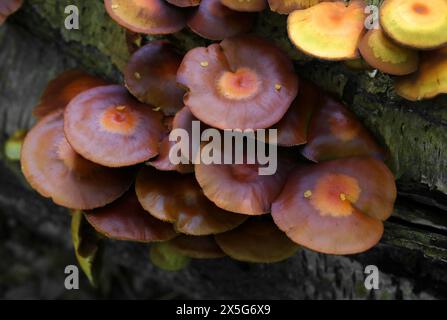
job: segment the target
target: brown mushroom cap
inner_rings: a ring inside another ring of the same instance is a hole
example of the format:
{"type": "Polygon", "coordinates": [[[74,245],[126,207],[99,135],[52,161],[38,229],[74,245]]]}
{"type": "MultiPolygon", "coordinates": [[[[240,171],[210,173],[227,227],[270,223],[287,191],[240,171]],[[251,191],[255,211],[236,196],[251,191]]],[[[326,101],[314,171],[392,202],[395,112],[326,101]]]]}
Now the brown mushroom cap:
{"type": "Polygon", "coordinates": [[[176,78],[177,71],[180,65],[182,58],[168,42],[164,41],[152,41],[135,52],[130,59],[124,73],[126,86],[131,93],[141,102],[152,105],[157,108],[160,108],[165,115],[173,115],[183,107],[183,98],[185,91],[177,85],[176,78]]]}
{"type": "Polygon", "coordinates": [[[289,14],[294,11],[300,9],[306,9],[317,4],[321,2],[329,2],[332,0],[268,0],[268,1],[271,11],[276,12],[280,14],[289,14]]]}
{"type": "Polygon", "coordinates": [[[165,0],[168,2],[173,5],[180,7],[192,7],[197,6],[200,4],[201,0],[165,0]]]}
{"type": "Polygon", "coordinates": [[[255,219],[250,219],[235,230],[214,236],[218,245],[227,255],[236,260],[255,263],[272,263],[284,260],[295,254],[299,247],[294,243],[270,221],[255,219]]]}
{"type": "Polygon", "coordinates": [[[0,1],[0,26],[4,23],[8,16],[19,10],[23,3],[23,0],[4,0],[0,1]]]}
{"type": "Polygon", "coordinates": [[[304,10],[297,10],[291,13],[288,18],[288,30],[289,38],[297,48],[309,55],[319,58],[329,60],[340,60],[353,59],[358,57],[357,47],[364,30],[365,17],[363,0],[352,0],[347,6],[344,1],[328,2],[323,2],[304,10]]]}
{"type": "Polygon", "coordinates": [[[428,1],[414,0],[385,0],[380,9],[380,22],[386,34],[401,45],[421,49],[433,49],[441,47],[447,44],[447,1],[443,0],[432,0],[428,1]]]}
{"type": "Polygon", "coordinates": [[[130,187],[134,176],[134,169],[113,169],[100,166],[83,158],[74,151],[65,138],[63,127],[63,111],[59,110],[43,118],[28,134],[22,147],[21,158],[22,171],[32,187],[45,197],[51,198],[56,204],[73,209],[91,209],[103,206],[116,200],[130,187]]]}
{"type": "Polygon", "coordinates": [[[168,34],[178,32],[186,26],[186,18],[184,13],[178,8],[169,4],[163,0],[104,0],[105,7],[111,18],[124,27],[132,31],[140,33],[155,35],[168,34]]]}
{"type": "Polygon", "coordinates": [[[163,136],[162,114],[154,112],[151,107],[140,103],[131,96],[123,86],[113,85],[91,89],[80,94],[70,102],[65,111],[65,133],[68,141],[77,152],[90,161],[111,167],[129,166],[146,161],[158,154],[158,146],[163,136]]]}
{"type": "Polygon", "coordinates": [[[419,69],[416,73],[403,77],[397,79],[394,86],[397,93],[406,99],[414,101],[432,98],[440,94],[447,94],[447,48],[431,51],[422,53],[419,69]]]}
{"type": "Polygon", "coordinates": [[[214,44],[208,47],[195,48],[187,53],[179,69],[177,78],[178,82],[189,89],[184,101],[194,115],[200,120],[214,127],[221,129],[252,129],[267,128],[276,123],[282,118],[296,96],[298,89],[298,79],[294,71],[292,63],[279,49],[262,39],[250,36],[238,36],[223,41],[219,44],[214,44]]]}
{"type": "Polygon", "coordinates": [[[363,252],[375,245],[381,238],[383,231],[383,222],[391,215],[396,197],[396,188],[393,175],[382,162],[368,157],[359,157],[331,161],[299,168],[291,175],[282,192],[272,206],[272,215],[277,226],[282,230],[295,242],[308,248],[319,252],[331,254],[351,254],[363,252]]]}
{"type": "Polygon", "coordinates": [[[47,115],[57,109],[64,109],[74,97],[83,92],[92,88],[109,85],[109,83],[101,78],[90,75],[83,71],[74,69],[66,71],[59,75],[48,84],[42,96],[41,96],[39,104],[33,109],[33,115],[39,119],[47,115]]]}
{"type": "Polygon", "coordinates": [[[307,159],[317,162],[347,157],[358,156],[371,156],[383,160],[387,158],[387,152],[377,144],[374,138],[371,134],[343,104],[330,96],[327,95],[322,98],[320,105],[314,112],[309,127],[307,144],[303,148],[302,153],[307,159]]]}
{"type": "Polygon", "coordinates": [[[220,0],[223,5],[231,9],[236,11],[247,12],[259,12],[264,10],[267,6],[267,0],[220,0]]]}
{"type": "Polygon", "coordinates": [[[226,256],[226,255],[220,248],[217,244],[213,236],[193,236],[181,235],[169,241],[168,244],[178,252],[181,254],[191,258],[198,259],[213,259],[220,258],[226,256]]]}
{"type": "Polygon", "coordinates": [[[247,33],[253,26],[255,15],[248,13],[244,13],[232,10],[221,4],[220,0],[202,0],[199,7],[188,19],[187,24],[192,31],[204,38],[212,40],[222,40],[229,37],[235,36],[242,33],[247,33]]]}
{"type": "Polygon", "coordinates": [[[140,205],[134,191],[130,191],[113,203],[105,207],[85,212],[86,217],[89,223],[100,233],[111,239],[147,243],[157,241],[166,241],[174,238],[176,234],[171,224],[156,219],[147,213],[140,205]]]}
{"type": "Polygon", "coordinates": [[[415,72],[418,68],[419,56],[417,51],[397,45],[386,36],[381,29],[370,29],[362,39],[359,45],[359,49],[361,54],[368,64],[378,69],[383,72],[394,75],[405,75],[415,72]]]}
{"type": "Polygon", "coordinates": [[[207,199],[192,175],[182,175],[172,172],[163,172],[148,168],[143,168],[138,175],[136,185],[136,192],[139,200],[145,210],[155,217],[163,221],[173,222],[177,232],[196,236],[220,233],[233,229],[245,221],[247,217],[220,209],[207,199]]]}

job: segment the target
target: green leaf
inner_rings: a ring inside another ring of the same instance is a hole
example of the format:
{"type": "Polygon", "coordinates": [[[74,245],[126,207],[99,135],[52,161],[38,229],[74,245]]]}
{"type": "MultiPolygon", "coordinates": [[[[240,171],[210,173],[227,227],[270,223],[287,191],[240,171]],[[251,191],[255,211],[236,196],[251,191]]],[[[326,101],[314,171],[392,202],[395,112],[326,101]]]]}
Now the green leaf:
{"type": "Polygon", "coordinates": [[[162,269],[168,271],[178,271],[186,267],[189,263],[191,259],[186,256],[181,254],[176,250],[169,245],[169,242],[161,242],[152,244],[150,250],[150,258],[153,264],[162,269]]]}

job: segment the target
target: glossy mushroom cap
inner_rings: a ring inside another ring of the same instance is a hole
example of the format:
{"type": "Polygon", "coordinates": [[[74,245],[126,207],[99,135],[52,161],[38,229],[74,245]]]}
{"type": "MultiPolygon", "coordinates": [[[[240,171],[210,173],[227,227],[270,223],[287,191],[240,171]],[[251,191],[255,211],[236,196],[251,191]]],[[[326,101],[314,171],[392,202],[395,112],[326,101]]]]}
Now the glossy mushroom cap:
{"type": "Polygon", "coordinates": [[[417,51],[403,47],[395,43],[386,36],[381,29],[370,29],[362,39],[359,45],[359,49],[362,56],[370,66],[378,69],[383,72],[393,75],[406,75],[415,72],[418,68],[419,56],[417,51]]]}
{"type": "Polygon", "coordinates": [[[205,235],[221,233],[233,229],[245,221],[247,217],[220,209],[207,199],[192,174],[187,175],[183,175],[173,172],[163,172],[148,168],[143,168],[138,175],[136,185],[136,192],[139,200],[145,210],[158,219],[165,221],[174,223],[174,227],[177,232],[190,235],[205,235]]]}
{"type": "Polygon", "coordinates": [[[357,48],[364,30],[365,15],[364,10],[364,2],[361,0],[352,0],[347,6],[343,1],[329,2],[323,2],[304,10],[297,10],[291,13],[288,18],[288,30],[289,38],[296,47],[307,54],[319,58],[329,60],[340,60],[353,59],[359,56],[357,48]]]}
{"type": "Polygon", "coordinates": [[[299,247],[294,243],[270,221],[255,219],[251,219],[236,229],[226,233],[220,234],[215,236],[218,245],[227,255],[236,260],[255,263],[272,263],[284,260],[295,254],[299,247]]]}
{"type": "Polygon", "coordinates": [[[130,186],[134,178],[133,169],[113,169],[100,166],[83,158],[75,152],[65,138],[63,127],[63,113],[61,109],[45,117],[29,132],[22,147],[21,158],[22,172],[32,187],[45,197],[50,198],[57,204],[68,208],[85,210],[100,207],[112,202],[121,196],[130,186]]]}
{"type": "Polygon", "coordinates": [[[163,136],[162,114],[153,111],[151,106],[141,104],[130,95],[124,87],[117,85],[113,85],[91,89],[82,93],[70,102],[65,111],[65,132],[67,139],[74,149],[85,158],[108,167],[118,167],[129,166],[144,162],[158,154],[158,146],[163,136]]]}
{"type": "Polygon", "coordinates": [[[432,98],[440,94],[447,94],[447,48],[446,48],[428,52],[423,52],[421,55],[421,60],[419,68],[416,73],[396,79],[394,87],[397,93],[406,99],[414,101],[432,98]]]}
{"type": "Polygon", "coordinates": [[[169,241],[168,244],[174,249],[181,254],[191,258],[198,259],[213,259],[220,258],[226,256],[226,255],[217,244],[213,236],[193,236],[181,235],[169,241]]]}
{"type": "Polygon", "coordinates": [[[140,205],[134,191],[130,191],[113,203],[105,207],[85,212],[88,222],[100,233],[111,239],[147,243],[157,241],[166,241],[174,238],[176,234],[171,224],[158,220],[147,213],[140,205]]]}
{"type": "Polygon", "coordinates": [[[433,49],[438,48],[447,44],[447,1],[443,0],[432,0],[428,1],[416,0],[385,0],[380,9],[380,22],[386,34],[401,45],[421,49],[433,49]]]}
{"type": "Polygon", "coordinates": [[[286,112],[297,94],[298,88],[298,79],[294,71],[292,63],[283,52],[276,47],[262,39],[251,36],[240,36],[224,40],[220,44],[214,44],[208,47],[195,48],[187,53],[180,67],[177,77],[178,82],[189,89],[184,101],[194,115],[200,120],[211,126],[221,129],[252,129],[267,128],[278,122],[286,112]]]}
{"type": "Polygon", "coordinates": [[[267,6],[267,0],[220,0],[222,4],[231,9],[236,11],[247,12],[259,12],[264,10],[267,6]]]}
{"type": "Polygon", "coordinates": [[[180,65],[182,58],[168,42],[164,41],[152,41],[135,52],[130,59],[124,72],[126,86],[133,96],[143,103],[149,104],[160,110],[166,115],[173,115],[183,107],[183,98],[185,91],[177,85],[176,78],[177,71],[180,65]]]}
{"type": "Polygon", "coordinates": [[[177,6],[178,7],[192,7],[197,6],[200,4],[201,0],[165,0],[168,2],[173,5],[177,6]]]}
{"type": "Polygon", "coordinates": [[[187,24],[192,31],[203,38],[214,40],[220,40],[250,31],[254,23],[255,15],[248,13],[237,12],[228,8],[221,4],[220,0],[202,0],[199,7],[188,19],[187,24]]]}
{"type": "Polygon", "coordinates": [[[330,254],[353,254],[365,251],[377,244],[383,233],[383,222],[391,215],[396,197],[396,188],[393,175],[382,162],[368,157],[360,157],[335,160],[298,168],[290,177],[281,194],[274,203],[272,207],[272,215],[277,226],[282,230],[296,243],[315,251],[330,254]]]}
{"type": "Polygon", "coordinates": [[[66,71],[59,75],[48,84],[42,96],[41,96],[39,104],[33,109],[33,115],[39,119],[58,109],[64,109],[73,98],[85,91],[96,87],[109,85],[109,83],[101,78],[90,75],[83,71],[74,69],[66,71]]]}
{"type": "Polygon", "coordinates": [[[0,26],[4,23],[8,16],[19,10],[23,3],[23,0],[4,0],[0,1],[0,26]]]}
{"type": "Polygon", "coordinates": [[[105,7],[111,18],[124,27],[135,32],[154,35],[171,34],[179,31],[186,26],[186,18],[184,13],[178,8],[169,4],[163,0],[104,0],[105,7]]]}
{"type": "Polygon", "coordinates": [[[306,9],[315,5],[321,2],[329,2],[332,0],[268,0],[269,5],[271,11],[276,12],[280,14],[289,14],[294,11],[297,10],[302,9],[306,9]]]}
{"type": "Polygon", "coordinates": [[[374,138],[371,134],[351,112],[341,103],[330,96],[323,97],[320,105],[314,112],[309,127],[307,144],[303,148],[302,153],[307,159],[316,162],[355,156],[371,156],[383,160],[387,158],[387,152],[377,144],[374,138]]]}

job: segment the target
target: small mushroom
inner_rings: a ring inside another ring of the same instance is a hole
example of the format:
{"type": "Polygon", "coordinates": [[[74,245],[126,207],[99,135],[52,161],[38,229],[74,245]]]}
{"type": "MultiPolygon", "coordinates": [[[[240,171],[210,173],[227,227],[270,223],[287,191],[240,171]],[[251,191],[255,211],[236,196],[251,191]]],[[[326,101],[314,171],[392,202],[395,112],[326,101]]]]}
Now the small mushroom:
{"type": "Polygon", "coordinates": [[[168,244],[174,249],[181,254],[191,258],[198,259],[212,259],[221,258],[227,256],[217,244],[213,236],[193,236],[181,235],[169,241],[168,244]]]}
{"type": "Polygon", "coordinates": [[[326,60],[341,60],[354,59],[358,57],[358,52],[357,48],[364,31],[364,27],[365,17],[363,0],[352,0],[347,6],[344,1],[326,2],[321,2],[307,9],[293,11],[288,18],[288,35],[293,44],[299,49],[309,55],[326,60]]]}
{"type": "Polygon", "coordinates": [[[149,104],[161,110],[166,115],[173,115],[183,107],[183,98],[185,91],[177,85],[176,78],[177,71],[183,58],[177,53],[172,45],[165,41],[152,41],[135,52],[130,59],[124,72],[126,86],[132,95],[143,103],[149,104]]]}
{"type": "Polygon", "coordinates": [[[134,169],[130,168],[118,169],[106,168],[85,159],[75,152],[65,138],[63,127],[63,110],[58,110],[42,119],[27,135],[22,148],[21,157],[22,172],[32,187],[45,197],[51,198],[56,204],[73,209],[91,209],[104,206],[114,201],[127,191],[132,183],[134,176],[134,169]]]}
{"type": "Polygon", "coordinates": [[[202,0],[197,10],[188,18],[187,25],[193,32],[204,38],[212,40],[220,40],[250,31],[254,23],[255,18],[255,14],[234,11],[221,4],[220,0],[202,0]]]}
{"type": "Polygon", "coordinates": [[[394,86],[397,93],[406,99],[414,101],[433,98],[440,94],[447,94],[447,48],[430,51],[421,53],[420,63],[418,71],[416,73],[406,76],[397,78],[394,86]]]}
{"type": "Polygon", "coordinates": [[[393,75],[406,75],[415,72],[418,68],[419,56],[417,51],[403,47],[395,43],[386,36],[381,29],[370,29],[362,39],[359,45],[359,49],[362,56],[369,65],[383,72],[393,75]]]}
{"type": "Polygon", "coordinates": [[[321,2],[329,2],[332,0],[268,0],[269,5],[271,11],[276,12],[280,14],[289,14],[294,11],[300,9],[306,9],[315,5],[321,2]]]}
{"type": "Polygon", "coordinates": [[[155,35],[161,35],[174,33],[179,31],[186,26],[186,16],[180,9],[170,4],[163,0],[104,0],[105,8],[112,19],[122,26],[134,32],[155,35]]]}
{"type": "Polygon", "coordinates": [[[432,0],[428,1],[414,0],[385,0],[380,9],[380,22],[385,33],[398,43],[405,46],[420,49],[435,49],[443,46],[447,44],[447,1],[443,0],[432,0]]]}
{"type": "Polygon", "coordinates": [[[169,241],[167,242],[159,242],[151,244],[150,251],[150,259],[153,264],[157,267],[163,270],[168,271],[179,271],[185,268],[189,265],[191,259],[188,257],[179,253],[178,251],[171,246],[169,241]]]}
{"type": "Polygon", "coordinates": [[[184,8],[189,7],[194,7],[199,5],[201,1],[202,0],[166,0],[166,1],[175,6],[184,8]]]}
{"type": "Polygon", "coordinates": [[[391,215],[396,197],[396,188],[393,175],[383,163],[370,157],[355,157],[330,161],[298,168],[293,172],[280,195],[272,205],[272,216],[277,226],[288,235],[288,237],[298,244],[318,252],[330,254],[353,254],[365,251],[377,244],[383,234],[383,222],[391,215]]]}
{"type": "Polygon", "coordinates": [[[138,175],[136,185],[136,192],[139,200],[144,209],[158,219],[169,222],[174,223],[174,228],[180,233],[197,236],[221,233],[235,228],[248,218],[246,216],[237,214],[220,209],[205,197],[200,187],[195,180],[193,174],[183,175],[173,172],[162,172],[147,167],[142,169],[138,175]]]}
{"type": "Polygon", "coordinates": [[[306,158],[312,161],[317,162],[347,157],[358,156],[371,156],[382,160],[386,159],[388,155],[386,151],[376,143],[375,139],[371,134],[343,104],[327,94],[322,99],[320,104],[314,112],[309,127],[307,144],[303,148],[302,153],[306,158]]]}
{"type": "Polygon", "coordinates": [[[292,62],[283,52],[273,45],[259,38],[251,36],[237,36],[223,41],[219,44],[213,44],[207,48],[202,47],[193,49],[187,53],[179,69],[177,77],[178,82],[189,90],[184,99],[184,103],[197,118],[210,126],[222,129],[254,129],[267,128],[278,122],[285,114],[298,92],[298,78],[294,71],[292,62]]]}
{"type": "Polygon", "coordinates": [[[108,82],[100,78],[89,74],[81,70],[74,69],[66,71],[59,75],[49,83],[41,97],[38,105],[33,109],[33,115],[39,119],[43,117],[57,109],[64,109],[73,98],[79,94],[85,91],[96,87],[109,85],[108,82]]]}
{"type": "Polygon", "coordinates": [[[263,11],[266,7],[267,9],[267,0],[220,0],[223,5],[233,10],[243,12],[258,12],[263,11]]]}
{"type": "Polygon", "coordinates": [[[101,234],[111,239],[147,243],[161,241],[166,241],[174,238],[176,234],[171,224],[159,220],[153,217],[142,208],[133,190],[124,195],[124,196],[107,206],[97,209],[86,211],[85,214],[87,221],[101,234]]]}
{"type": "Polygon", "coordinates": [[[23,0],[4,0],[0,1],[0,26],[5,22],[7,18],[18,10],[20,9],[20,8],[23,4],[23,0]]]}
{"type": "Polygon", "coordinates": [[[217,235],[215,237],[217,243],[224,253],[236,260],[254,263],[272,263],[284,260],[295,254],[299,247],[293,242],[269,220],[251,219],[246,222],[236,229],[229,232],[217,235]]]}
{"type": "Polygon", "coordinates": [[[19,161],[24,140],[27,134],[27,130],[20,129],[16,131],[6,140],[4,147],[4,153],[6,157],[9,161],[19,161]]]}
{"type": "Polygon", "coordinates": [[[142,104],[133,98],[124,87],[117,85],[111,85],[88,90],[79,95],[70,102],[65,111],[65,133],[68,141],[77,152],[90,161],[109,167],[118,167],[129,166],[143,162],[157,155],[159,143],[163,137],[164,128],[162,122],[162,115],[152,110],[150,106],[142,104]]]}

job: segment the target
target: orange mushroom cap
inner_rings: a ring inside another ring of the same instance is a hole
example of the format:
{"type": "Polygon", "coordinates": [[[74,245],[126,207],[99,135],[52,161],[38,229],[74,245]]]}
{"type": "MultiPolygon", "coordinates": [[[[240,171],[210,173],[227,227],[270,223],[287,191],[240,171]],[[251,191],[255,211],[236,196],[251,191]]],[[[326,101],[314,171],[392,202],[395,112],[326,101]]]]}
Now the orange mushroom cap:
{"type": "Polygon", "coordinates": [[[267,6],[267,0],[220,0],[223,5],[231,9],[236,11],[247,12],[259,12],[264,10],[267,6]]]}
{"type": "Polygon", "coordinates": [[[184,101],[194,115],[200,120],[211,126],[221,129],[252,129],[267,128],[279,121],[286,112],[297,94],[298,88],[298,79],[294,71],[292,63],[283,52],[276,47],[262,39],[251,36],[238,36],[223,41],[219,44],[214,44],[208,47],[195,48],[187,53],[179,69],[177,77],[178,82],[189,89],[184,101]]]}
{"type": "Polygon", "coordinates": [[[380,9],[380,22],[382,27],[387,35],[397,42],[402,45],[419,49],[434,49],[447,45],[447,1],[443,0],[432,0],[428,1],[416,0],[385,0],[380,9]]]}
{"type": "Polygon", "coordinates": [[[236,260],[255,263],[272,263],[284,260],[295,254],[299,247],[294,243],[270,221],[258,219],[250,219],[239,227],[229,232],[221,234],[215,236],[218,245],[227,255],[236,260]]]}
{"type": "Polygon", "coordinates": [[[131,96],[124,87],[117,85],[111,85],[88,90],[79,95],[70,102],[65,111],[65,133],[68,141],[77,152],[90,161],[110,167],[120,167],[134,165],[148,160],[158,154],[158,146],[163,136],[162,114],[154,112],[151,107],[140,103],[131,96]]]}
{"type": "Polygon", "coordinates": [[[229,37],[235,36],[242,33],[247,33],[252,27],[254,23],[255,15],[248,13],[237,12],[228,8],[221,4],[220,0],[202,0],[199,7],[188,19],[187,24],[192,31],[204,38],[212,40],[222,40],[229,37]]]}
{"type": "Polygon", "coordinates": [[[220,258],[226,256],[226,255],[220,248],[217,244],[213,236],[195,236],[181,235],[173,239],[168,242],[169,246],[175,249],[176,251],[185,256],[196,259],[213,259],[220,258]]]}
{"type": "Polygon", "coordinates": [[[182,58],[168,42],[164,41],[152,41],[135,52],[130,59],[124,73],[126,86],[130,92],[141,102],[152,105],[157,108],[160,108],[165,115],[173,115],[183,107],[183,98],[185,91],[177,85],[176,78],[177,71],[180,65],[182,58]]]}
{"type": "Polygon", "coordinates": [[[165,0],[168,2],[173,5],[180,7],[192,7],[197,6],[200,4],[201,0],[165,0]]]}
{"type": "Polygon", "coordinates": [[[179,31],[186,26],[186,15],[178,8],[171,5],[163,0],[104,0],[105,7],[111,18],[124,27],[135,32],[154,35],[171,34],[179,31]]]}
{"type": "Polygon", "coordinates": [[[330,2],[331,0],[268,0],[268,1],[271,11],[276,12],[280,14],[289,14],[294,11],[300,9],[306,9],[315,5],[321,2],[330,2]]]}
{"type": "Polygon", "coordinates": [[[163,172],[148,168],[143,168],[138,175],[136,185],[136,192],[139,200],[145,210],[158,219],[174,223],[174,226],[177,232],[196,236],[220,233],[233,229],[242,223],[248,217],[220,209],[205,197],[200,187],[195,180],[193,175],[182,175],[172,172],[163,172]]]}
{"type": "Polygon", "coordinates": [[[63,111],[59,110],[43,118],[28,134],[22,147],[21,158],[22,172],[32,187],[45,197],[50,198],[57,204],[72,209],[91,209],[104,206],[120,197],[130,186],[134,177],[134,170],[130,168],[118,169],[107,168],[91,162],[83,158],[74,151],[64,136],[63,123],[63,111]]]}
{"type": "Polygon", "coordinates": [[[9,16],[19,10],[20,8],[23,4],[23,0],[4,0],[0,1],[0,26],[4,23],[8,16],[9,16]]]}
{"type": "Polygon", "coordinates": [[[382,162],[368,157],[358,157],[330,161],[299,168],[291,175],[282,192],[272,206],[272,215],[277,226],[282,230],[296,243],[315,251],[330,254],[353,254],[365,251],[379,242],[383,232],[383,222],[391,215],[396,197],[396,188],[393,175],[382,162]]]}
{"type": "Polygon", "coordinates": [[[361,54],[368,64],[378,69],[383,72],[394,75],[405,75],[415,72],[418,68],[419,56],[417,51],[403,47],[395,43],[386,36],[381,29],[370,29],[362,39],[359,45],[359,49],[361,54]]]}
{"type": "Polygon", "coordinates": [[[307,144],[303,148],[302,153],[307,159],[317,162],[347,157],[358,156],[371,156],[382,160],[386,159],[388,155],[386,151],[376,143],[375,139],[369,132],[344,105],[330,96],[322,97],[320,106],[314,111],[309,127],[307,144]]]}
{"type": "Polygon", "coordinates": [[[64,109],[72,99],[79,94],[85,91],[95,87],[108,85],[109,83],[101,78],[90,75],[83,71],[74,69],[66,71],[59,75],[48,84],[42,96],[41,96],[39,104],[33,109],[33,115],[39,119],[47,115],[57,109],[64,109]]]}
{"type": "Polygon", "coordinates": [[[291,13],[288,18],[288,30],[289,38],[296,47],[307,54],[319,58],[329,60],[340,60],[353,59],[358,57],[358,52],[357,47],[364,31],[364,27],[365,17],[363,0],[352,0],[347,6],[344,1],[326,2],[322,2],[305,10],[297,10],[291,13]]]}
{"type": "Polygon", "coordinates": [[[166,241],[174,238],[176,234],[171,224],[156,219],[143,210],[133,190],[131,191],[113,203],[105,207],[85,212],[87,221],[100,233],[111,239],[147,243],[157,241],[166,241]]]}
{"type": "Polygon", "coordinates": [[[447,94],[447,48],[431,51],[422,53],[420,65],[418,70],[416,73],[396,79],[394,87],[397,93],[406,99],[414,101],[432,98],[440,94],[447,94]]]}

